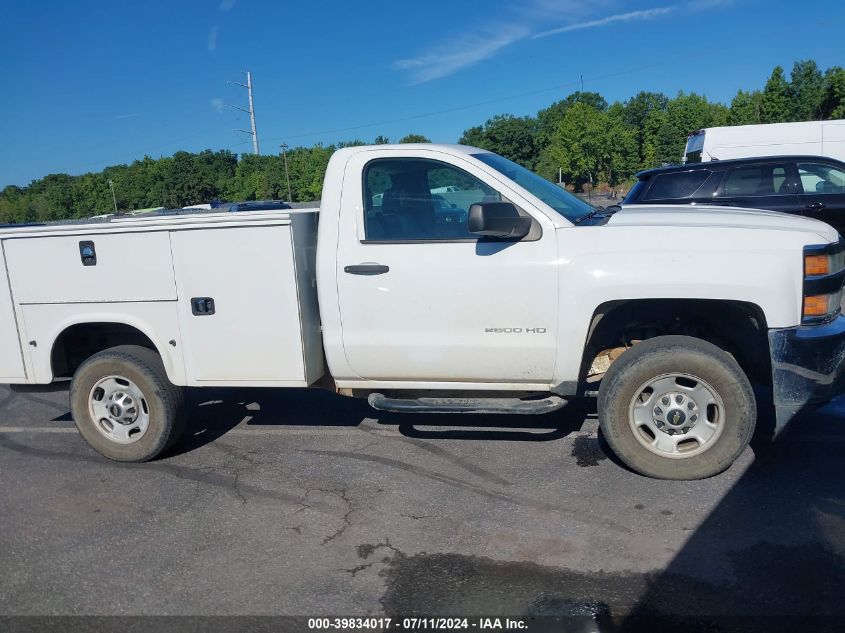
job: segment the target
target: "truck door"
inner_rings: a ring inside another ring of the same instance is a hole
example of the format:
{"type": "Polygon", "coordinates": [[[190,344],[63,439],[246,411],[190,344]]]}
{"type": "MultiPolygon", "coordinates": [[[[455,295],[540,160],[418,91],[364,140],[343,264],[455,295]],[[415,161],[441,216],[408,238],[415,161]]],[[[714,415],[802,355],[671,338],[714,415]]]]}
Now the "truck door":
{"type": "Polygon", "coordinates": [[[401,150],[361,153],[349,161],[342,196],[336,268],[345,355],[350,368],[361,378],[373,380],[451,382],[526,383],[551,382],[554,368],[558,306],[557,278],[558,272],[555,232],[548,218],[534,216],[536,226],[530,235],[518,242],[481,240],[467,231],[467,214],[472,203],[505,200],[500,184],[473,164],[450,155],[435,154],[443,160],[403,157],[401,150]]]}
{"type": "Polygon", "coordinates": [[[826,222],[835,228],[841,233],[845,232],[845,170],[839,165],[820,161],[798,161],[797,166],[799,179],[803,192],[799,196],[802,214],[826,222]]]}

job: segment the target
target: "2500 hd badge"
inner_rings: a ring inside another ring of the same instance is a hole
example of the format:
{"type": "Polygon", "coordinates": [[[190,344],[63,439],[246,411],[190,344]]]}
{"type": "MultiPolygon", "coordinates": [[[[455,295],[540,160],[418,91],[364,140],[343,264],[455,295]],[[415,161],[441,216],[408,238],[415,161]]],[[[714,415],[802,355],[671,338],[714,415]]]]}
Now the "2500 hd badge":
{"type": "Polygon", "coordinates": [[[516,327],[508,328],[485,328],[485,333],[531,333],[542,334],[546,333],[547,329],[543,327],[530,327],[526,328],[516,327]]]}

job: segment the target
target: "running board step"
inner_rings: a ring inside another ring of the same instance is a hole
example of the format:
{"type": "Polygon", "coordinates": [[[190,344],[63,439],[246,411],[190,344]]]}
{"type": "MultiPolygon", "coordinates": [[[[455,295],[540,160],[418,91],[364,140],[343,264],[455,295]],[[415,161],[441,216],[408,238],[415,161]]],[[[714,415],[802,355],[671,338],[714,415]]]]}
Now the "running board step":
{"type": "Polygon", "coordinates": [[[424,397],[413,399],[390,398],[380,393],[371,393],[368,398],[370,406],[378,410],[396,412],[419,413],[462,413],[485,414],[520,414],[525,415],[549,413],[560,409],[568,402],[559,396],[551,395],[542,399],[527,400],[516,398],[446,398],[424,397]]]}

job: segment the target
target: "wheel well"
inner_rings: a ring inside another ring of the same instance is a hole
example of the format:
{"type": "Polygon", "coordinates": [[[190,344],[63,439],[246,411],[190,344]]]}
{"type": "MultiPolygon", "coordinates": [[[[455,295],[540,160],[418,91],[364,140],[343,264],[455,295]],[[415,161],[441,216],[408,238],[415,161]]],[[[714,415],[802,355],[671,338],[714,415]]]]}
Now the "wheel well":
{"type": "Polygon", "coordinates": [[[597,369],[605,369],[626,349],[637,342],[663,335],[676,334],[692,336],[711,342],[731,354],[752,382],[766,385],[771,384],[771,365],[765,316],[758,305],[737,301],[688,299],[652,299],[609,302],[598,307],[593,315],[583,357],[579,379],[581,385],[588,384],[593,376],[601,376],[597,369]]]}
{"type": "Polygon", "coordinates": [[[158,352],[154,343],[142,332],[134,327],[119,323],[86,323],[70,326],[57,337],[51,352],[51,365],[54,378],[71,378],[79,366],[91,356],[106,349],[120,345],[137,345],[158,352]]]}

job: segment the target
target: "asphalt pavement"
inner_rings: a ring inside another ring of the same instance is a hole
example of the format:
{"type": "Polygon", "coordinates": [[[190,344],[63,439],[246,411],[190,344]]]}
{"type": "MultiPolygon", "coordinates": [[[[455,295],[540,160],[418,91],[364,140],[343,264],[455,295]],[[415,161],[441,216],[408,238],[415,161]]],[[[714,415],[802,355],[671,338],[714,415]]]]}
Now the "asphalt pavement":
{"type": "Polygon", "coordinates": [[[845,617],[845,490],[841,456],[845,447],[845,401],[798,420],[779,444],[747,451],[727,472],[701,482],[653,481],[629,471],[611,456],[598,436],[596,417],[578,406],[542,417],[419,415],[381,415],[361,402],[310,390],[223,390],[191,392],[190,427],[185,439],[165,457],[148,464],[118,464],[102,458],[86,445],[71,421],[65,388],[46,393],[16,393],[0,386],[0,611],[1,615],[394,615],[549,615],[586,612],[620,630],[638,618],[656,618],[672,627],[710,620],[710,631],[738,624],[802,622],[812,631],[845,617]]]}

